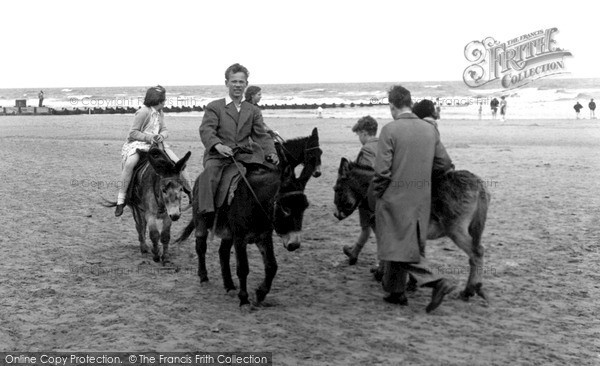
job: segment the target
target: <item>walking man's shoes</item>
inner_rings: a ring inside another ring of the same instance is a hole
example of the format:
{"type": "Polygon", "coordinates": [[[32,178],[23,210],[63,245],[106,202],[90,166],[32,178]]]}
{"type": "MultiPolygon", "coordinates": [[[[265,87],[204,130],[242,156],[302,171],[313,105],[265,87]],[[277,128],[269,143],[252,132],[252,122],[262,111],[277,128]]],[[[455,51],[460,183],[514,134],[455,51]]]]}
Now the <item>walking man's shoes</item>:
{"type": "Polygon", "coordinates": [[[450,284],[448,280],[444,279],[440,279],[434,286],[432,292],[432,297],[431,301],[426,308],[426,312],[429,313],[436,309],[442,302],[445,296],[450,293],[455,289],[455,286],[450,284]]]}
{"type": "Polygon", "coordinates": [[[116,217],[120,217],[123,213],[123,212],[125,205],[126,204],[117,204],[115,211],[115,215],[116,217]]]}
{"type": "Polygon", "coordinates": [[[386,302],[393,304],[397,304],[403,306],[407,306],[408,302],[406,297],[403,293],[399,293],[395,292],[397,293],[392,293],[388,296],[383,298],[386,302]]]}

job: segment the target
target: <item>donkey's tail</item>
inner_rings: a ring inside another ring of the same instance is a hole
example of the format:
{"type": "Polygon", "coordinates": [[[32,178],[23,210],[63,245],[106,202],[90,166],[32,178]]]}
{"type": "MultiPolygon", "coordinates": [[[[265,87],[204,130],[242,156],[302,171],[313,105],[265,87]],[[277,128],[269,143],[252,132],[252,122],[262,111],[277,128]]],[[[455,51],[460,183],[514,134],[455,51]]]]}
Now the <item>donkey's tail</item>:
{"type": "Polygon", "coordinates": [[[195,229],[194,220],[192,219],[182,231],[177,239],[175,239],[174,244],[179,244],[186,240],[191,234],[194,230],[195,229]]]}

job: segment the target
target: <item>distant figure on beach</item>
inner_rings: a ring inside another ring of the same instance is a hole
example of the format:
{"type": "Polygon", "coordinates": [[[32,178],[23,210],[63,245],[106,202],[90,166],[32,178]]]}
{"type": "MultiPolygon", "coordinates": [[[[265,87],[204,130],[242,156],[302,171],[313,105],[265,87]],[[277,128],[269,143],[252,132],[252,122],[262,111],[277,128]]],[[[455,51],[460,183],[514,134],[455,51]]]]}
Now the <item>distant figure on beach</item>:
{"type": "Polygon", "coordinates": [[[501,118],[503,122],[505,121],[507,104],[505,97],[506,96],[502,96],[501,99],[500,106],[500,110],[501,118]]]}
{"type": "Polygon", "coordinates": [[[588,105],[588,106],[590,110],[590,119],[595,119],[595,113],[596,105],[593,98],[592,98],[588,105]]]}
{"type": "Polygon", "coordinates": [[[38,107],[43,107],[44,93],[45,92],[41,91],[38,94],[39,102],[38,107]]]}
{"type": "Polygon", "coordinates": [[[498,102],[497,98],[493,98],[490,103],[491,111],[492,111],[492,115],[493,119],[496,119],[498,106],[499,104],[499,100],[498,102]]]}
{"type": "Polygon", "coordinates": [[[483,119],[482,118],[482,104],[484,103],[480,102],[477,104],[479,104],[478,113],[479,120],[483,119]]]}
{"type": "MultiPolygon", "coordinates": [[[[376,137],[378,126],[377,122],[372,116],[364,116],[358,120],[356,124],[352,127],[352,132],[357,134],[362,147],[356,159],[356,163],[374,168],[377,151],[378,138],[376,137]]],[[[373,219],[373,213],[368,207],[368,203],[365,202],[359,206],[359,220],[361,231],[358,238],[353,246],[344,245],[343,252],[348,257],[350,266],[356,264],[358,257],[364,246],[370,237],[371,233],[371,222],[373,219]]]]}
{"type": "MultiPolygon", "coordinates": [[[[135,113],[133,122],[126,141],[121,148],[122,161],[121,187],[120,185],[115,213],[117,217],[122,216],[125,205],[126,194],[133,175],[133,171],[140,158],[137,150],[148,151],[153,143],[163,143],[165,153],[176,163],[179,159],[169,147],[163,142],[168,136],[168,130],[164,122],[164,114],[163,110],[166,99],[166,91],[164,87],[158,85],[147,90],[143,104],[145,105],[135,113]]],[[[190,181],[185,169],[182,173],[184,190],[191,202],[191,194],[190,181]]]]}
{"type": "Polygon", "coordinates": [[[323,109],[320,105],[317,109],[317,118],[323,118],[322,113],[323,113],[323,109]]]}
{"type": "Polygon", "coordinates": [[[580,119],[580,110],[584,108],[583,107],[578,100],[574,107],[573,107],[576,112],[576,119],[580,119]]]}
{"type": "Polygon", "coordinates": [[[441,104],[438,96],[436,99],[436,102],[434,103],[435,109],[437,115],[437,119],[440,119],[441,117],[441,104]]]}
{"type": "Polygon", "coordinates": [[[245,96],[245,101],[257,106],[260,101],[262,97],[261,90],[261,88],[257,86],[250,86],[246,89],[245,96]]]}

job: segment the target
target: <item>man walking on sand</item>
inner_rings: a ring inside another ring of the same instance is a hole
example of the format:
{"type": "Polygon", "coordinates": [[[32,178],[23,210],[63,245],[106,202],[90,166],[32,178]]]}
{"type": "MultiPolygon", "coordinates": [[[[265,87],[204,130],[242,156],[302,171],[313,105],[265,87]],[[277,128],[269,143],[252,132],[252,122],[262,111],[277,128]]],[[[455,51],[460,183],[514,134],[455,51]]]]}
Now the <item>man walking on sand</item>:
{"type": "Polygon", "coordinates": [[[573,107],[576,112],[576,119],[580,119],[580,112],[582,108],[583,110],[583,106],[577,100],[577,102],[573,107]]]}
{"type": "Polygon", "coordinates": [[[410,91],[401,86],[394,86],[388,93],[389,107],[394,120],[383,127],[379,139],[375,167],[375,174],[370,188],[371,200],[375,199],[376,225],[375,230],[376,234],[379,260],[384,262],[384,274],[382,283],[385,291],[391,294],[383,299],[394,304],[407,305],[405,290],[406,271],[416,279],[418,285],[432,288],[432,298],[426,309],[428,313],[437,308],[442,302],[445,296],[453,291],[454,287],[449,281],[433,273],[426,258],[421,255],[421,248],[425,246],[431,206],[431,186],[432,174],[443,174],[452,168],[452,161],[442,148],[439,134],[433,125],[418,118],[411,110],[412,103],[410,91]]]}
{"type": "Polygon", "coordinates": [[[596,105],[593,98],[592,98],[588,105],[588,106],[590,110],[590,119],[595,119],[595,113],[596,105]]]}

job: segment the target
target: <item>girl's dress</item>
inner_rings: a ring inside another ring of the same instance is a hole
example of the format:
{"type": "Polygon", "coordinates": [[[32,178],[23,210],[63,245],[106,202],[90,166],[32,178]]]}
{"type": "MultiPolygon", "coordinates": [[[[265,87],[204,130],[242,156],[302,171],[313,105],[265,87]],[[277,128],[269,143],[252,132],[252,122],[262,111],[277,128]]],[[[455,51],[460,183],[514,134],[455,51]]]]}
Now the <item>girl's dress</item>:
{"type": "MultiPolygon", "coordinates": [[[[128,138],[126,142],[123,144],[121,153],[122,157],[122,165],[124,165],[128,157],[136,153],[136,150],[139,149],[144,151],[148,151],[151,147],[151,143],[146,141],[135,140],[131,140],[128,138]]],[[[159,134],[161,127],[160,120],[161,114],[152,108],[149,116],[150,120],[149,121],[142,132],[146,134],[154,135],[159,134]]]]}

